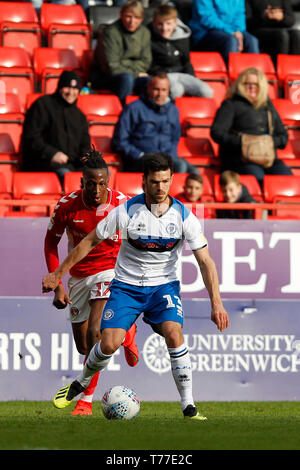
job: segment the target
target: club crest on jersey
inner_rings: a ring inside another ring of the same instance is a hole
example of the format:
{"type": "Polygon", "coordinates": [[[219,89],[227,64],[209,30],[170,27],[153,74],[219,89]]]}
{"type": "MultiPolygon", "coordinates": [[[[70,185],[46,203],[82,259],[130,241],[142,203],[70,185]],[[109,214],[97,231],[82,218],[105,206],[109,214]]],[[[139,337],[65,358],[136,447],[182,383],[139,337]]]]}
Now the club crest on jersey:
{"type": "Polygon", "coordinates": [[[104,320],[108,320],[112,319],[114,315],[114,311],[110,309],[108,309],[104,311],[103,316],[104,320]]]}
{"type": "Polygon", "coordinates": [[[176,233],[177,229],[176,224],[174,223],[170,223],[166,226],[166,230],[169,235],[174,235],[176,233]]]}

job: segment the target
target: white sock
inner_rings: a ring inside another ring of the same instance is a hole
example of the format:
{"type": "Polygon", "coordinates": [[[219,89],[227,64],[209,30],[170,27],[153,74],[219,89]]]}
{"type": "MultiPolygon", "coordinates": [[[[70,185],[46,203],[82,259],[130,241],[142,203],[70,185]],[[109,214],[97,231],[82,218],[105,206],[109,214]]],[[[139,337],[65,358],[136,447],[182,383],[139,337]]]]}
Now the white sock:
{"type": "Polygon", "coordinates": [[[93,347],[90,352],[85,365],[82,372],[76,379],[82,386],[86,388],[89,384],[91,380],[93,375],[97,372],[102,370],[106,367],[110,360],[112,356],[103,354],[101,350],[101,342],[97,342],[93,347]]]}
{"type": "Polygon", "coordinates": [[[188,349],[187,348],[184,343],[180,347],[176,348],[167,348],[170,356],[172,374],[181,398],[181,406],[183,411],[189,404],[195,406],[192,393],[192,374],[191,363],[188,349]]]}

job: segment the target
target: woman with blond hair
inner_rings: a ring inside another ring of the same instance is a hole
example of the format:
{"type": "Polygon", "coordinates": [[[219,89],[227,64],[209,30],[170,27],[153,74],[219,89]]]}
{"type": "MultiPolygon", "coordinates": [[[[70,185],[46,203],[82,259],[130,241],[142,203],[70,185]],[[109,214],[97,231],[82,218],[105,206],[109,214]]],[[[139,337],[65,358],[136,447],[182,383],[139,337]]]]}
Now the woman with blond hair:
{"type": "Polygon", "coordinates": [[[268,82],[264,72],[252,67],[244,70],[235,81],[228,90],[226,97],[217,112],[211,130],[211,135],[214,141],[219,144],[219,153],[221,160],[222,171],[231,170],[241,174],[253,174],[262,186],[264,174],[281,174],[288,175],[292,174],[290,168],[277,158],[276,148],[284,149],[288,139],[287,132],[281,120],[279,115],[268,96],[268,82]],[[271,135],[270,141],[273,148],[274,158],[271,165],[257,159],[245,156],[244,135],[251,136],[262,136],[271,135]]]}

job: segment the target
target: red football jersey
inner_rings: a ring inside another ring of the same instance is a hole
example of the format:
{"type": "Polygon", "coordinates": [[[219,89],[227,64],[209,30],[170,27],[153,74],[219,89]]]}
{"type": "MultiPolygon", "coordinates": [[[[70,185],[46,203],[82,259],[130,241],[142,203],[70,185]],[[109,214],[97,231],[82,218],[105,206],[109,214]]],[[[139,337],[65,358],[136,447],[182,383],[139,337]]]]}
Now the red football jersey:
{"type": "MultiPolygon", "coordinates": [[[[92,208],[86,205],[83,198],[83,189],[71,193],[63,196],[58,202],[55,208],[49,224],[45,240],[45,256],[49,272],[53,272],[59,265],[58,251],[57,246],[65,230],[68,236],[69,246],[70,250],[76,246],[87,234],[91,232],[102,219],[115,207],[127,201],[129,197],[117,191],[108,188],[108,199],[105,205],[92,208]]],[[[70,275],[77,277],[85,277],[110,269],[114,269],[121,242],[120,234],[116,233],[111,239],[107,239],[92,249],[88,255],[70,269],[70,275]]]]}

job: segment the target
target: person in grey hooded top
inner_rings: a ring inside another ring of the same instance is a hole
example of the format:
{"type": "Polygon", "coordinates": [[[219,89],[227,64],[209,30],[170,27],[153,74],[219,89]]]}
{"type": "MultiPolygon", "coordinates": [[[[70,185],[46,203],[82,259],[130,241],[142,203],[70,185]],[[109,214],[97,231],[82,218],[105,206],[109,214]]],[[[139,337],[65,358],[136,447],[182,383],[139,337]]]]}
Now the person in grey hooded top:
{"type": "Polygon", "coordinates": [[[160,71],[166,72],[170,82],[170,96],[172,100],[183,95],[202,97],[213,97],[213,92],[209,85],[203,81],[195,77],[194,70],[190,60],[190,41],[191,29],[178,18],[177,10],[173,7],[169,5],[160,5],[154,10],[153,21],[148,26],[151,33],[152,63],[149,72],[151,74],[160,71]]]}

